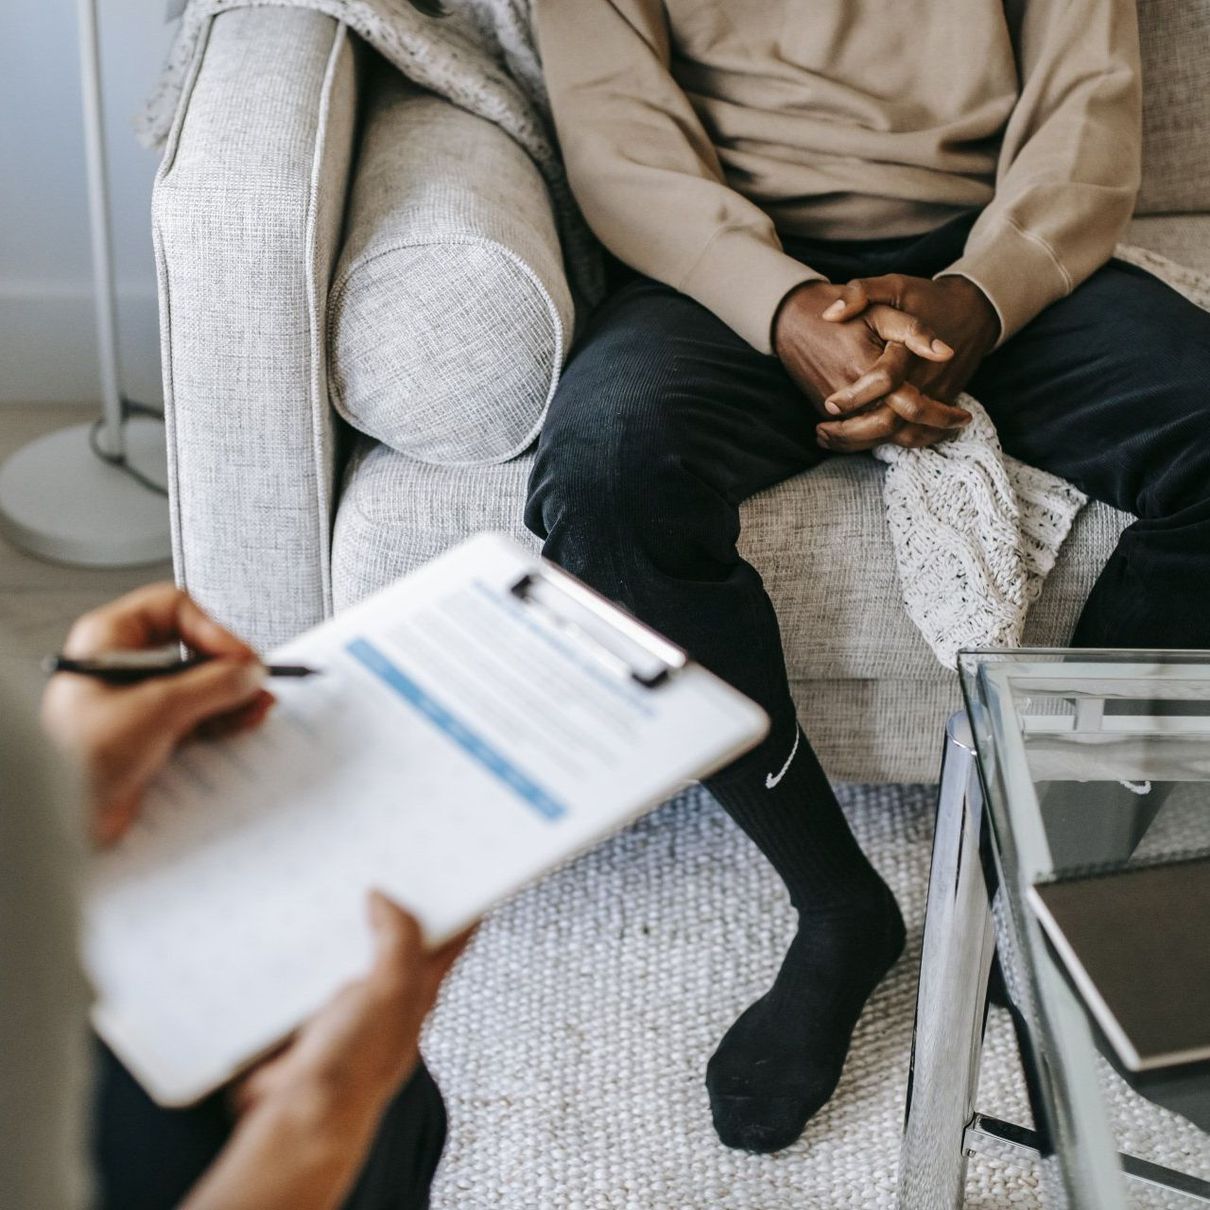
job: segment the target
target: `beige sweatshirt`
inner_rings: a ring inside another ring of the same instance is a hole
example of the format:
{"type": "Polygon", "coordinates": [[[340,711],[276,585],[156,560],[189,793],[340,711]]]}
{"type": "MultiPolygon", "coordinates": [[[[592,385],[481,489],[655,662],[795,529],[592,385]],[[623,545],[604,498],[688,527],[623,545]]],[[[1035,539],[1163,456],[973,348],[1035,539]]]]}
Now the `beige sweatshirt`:
{"type": "Polygon", "coordinates": [[[967,209],[983,208],[961,258],[944,272],[964,275],[981,287],[999,312],[1004,340],[1105,262],[1131,213],[1141,174],[1140,60],[1134,0],[606,0],[534,0],[544,70],[571,185],[588,221],[602,242],[622,261],[700,301],[760,351],[769,353],[771,320],[781,299],[794,285],[821,276],[783,253],[778,233],[840,239],[892,237],[920,233],[967,209]]]}

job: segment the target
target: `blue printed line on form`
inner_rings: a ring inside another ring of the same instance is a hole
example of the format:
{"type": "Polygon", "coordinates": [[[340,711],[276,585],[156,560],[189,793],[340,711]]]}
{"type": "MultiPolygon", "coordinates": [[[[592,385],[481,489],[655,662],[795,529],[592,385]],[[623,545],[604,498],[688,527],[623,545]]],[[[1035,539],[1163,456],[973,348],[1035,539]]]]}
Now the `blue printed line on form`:
{"type": "Polygon", "coordinates": [[[567,814],[567,808],[536,784],[485,741],[457,719],[443,706],[428,694],[381,651],[366,639],[358,638],[345,645],[348,653],[386,684],[480,764],[505,784],[547,820],[556,820],[567,814]]]}

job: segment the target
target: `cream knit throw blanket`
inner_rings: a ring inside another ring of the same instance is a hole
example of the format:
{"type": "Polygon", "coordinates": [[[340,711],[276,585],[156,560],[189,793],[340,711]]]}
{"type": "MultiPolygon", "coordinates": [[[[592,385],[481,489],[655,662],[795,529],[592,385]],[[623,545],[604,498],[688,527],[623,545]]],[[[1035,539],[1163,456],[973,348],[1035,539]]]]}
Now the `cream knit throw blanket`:
{"type": "MultiPolygon", "coordinates": [[[[943,665],[954,668],[958,651],[976,647],[1020,645],[1028,607],[1035,601],[1086,496],[1066,481],[1004,455],[989,415],[977,401],[964,393],[957,402],[971,411],[975,419],[957,438],[927,449],[909,451],[888,444],[875,450],[875,457],[886,464],[884,500],[904,603],[907,612],[943,665]]],[[[1114,256],[1148,270],[1204,309],[1210,309],[1210,278],[1149,251],[1119,244],[1114,256]]]]}
{"type": "MultiPolygon", "coordinates": [[[[1002,452],[989,416],[977,402],[964,394],[959,401],[975,418],[957,439],[922,451],[883,446],[874,455],[885,464],[884,499],[905,608],[942,664],[953,668],[959,649],[1020,644],[1028,608],[1036,599],[1085,497],[1064,480],[1014,461],[1002,452]]],[[[320,11],[348,25],[413,82],[500,126],[528,152],[546,179],[558,219],[569,279],[580,303],[590,306],[601,294],[601,266],[597,248],[574,203],[550,128],[548,105],[526,0],[446,0],[450,15],[438,20],[419,14],[406,0],[189,0],[163,74],[141,122],[141,135],[150,144],[162,143],[171,125],[186,73],[209,18],[225,10],[253,6],[303,7],[320,11]]],[[[1121,246],[1115,254],[1158,275],[1203,308],[1210,309],[1210,279],[1143,250],[1121,246]]]]}

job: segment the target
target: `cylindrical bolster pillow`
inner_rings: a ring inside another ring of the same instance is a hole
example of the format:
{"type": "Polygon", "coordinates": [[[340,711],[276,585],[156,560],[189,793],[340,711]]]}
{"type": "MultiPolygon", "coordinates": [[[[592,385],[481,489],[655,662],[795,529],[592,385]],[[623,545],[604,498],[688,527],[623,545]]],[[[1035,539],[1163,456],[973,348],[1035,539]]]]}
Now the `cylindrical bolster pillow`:
{"type": "Polygon", "coordinates": [[[539,172],[522,148],[498,127],[408,83],[385,66],[375,74],[347,216],[345,240],[334,279],[329,310],[329,387],[333,406],[352,426],[417,460],[450,465],[500,462],[521,453],[535,438],[553,393],[571,335],[573,310],[548,194],[539,172]]]}

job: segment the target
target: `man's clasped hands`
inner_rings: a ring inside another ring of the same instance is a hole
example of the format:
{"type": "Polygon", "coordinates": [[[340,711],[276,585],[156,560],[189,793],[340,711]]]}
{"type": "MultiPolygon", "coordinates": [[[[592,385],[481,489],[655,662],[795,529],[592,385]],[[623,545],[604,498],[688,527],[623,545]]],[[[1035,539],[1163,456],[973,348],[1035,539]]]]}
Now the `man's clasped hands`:
{"type": "Polygon", "coordinates": [[[825,419],[816,428],[818,444],[830,452],[853,453],[886,443],[914,449],[929,446],[957,434],[972,420],[969,412],[952,404],[1000,337],[999,317],[983,292],[967,278],[955,275],[931,279],[892,274],[839,284],[809,280],[785,297],[773,321],[773,350],[792,378],[825,419]]]}

